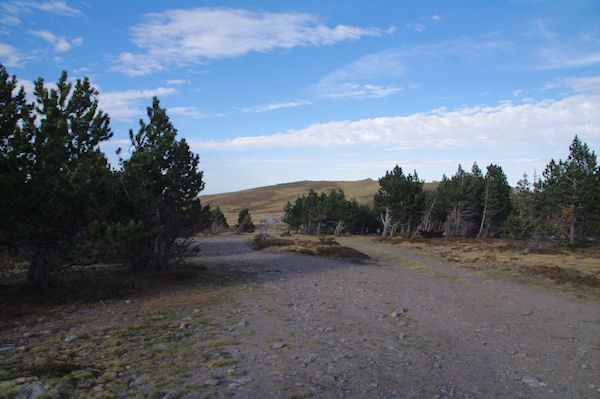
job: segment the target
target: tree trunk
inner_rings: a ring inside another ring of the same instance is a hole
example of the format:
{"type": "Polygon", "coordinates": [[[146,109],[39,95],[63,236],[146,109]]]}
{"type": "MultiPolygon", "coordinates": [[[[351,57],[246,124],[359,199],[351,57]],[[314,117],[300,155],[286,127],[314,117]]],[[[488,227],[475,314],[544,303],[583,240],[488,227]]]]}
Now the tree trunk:
{"type": "Polygon", "coordinates": [[[481,237],[483,230],[485,222],[487,210],[488,200],[488,195],[489,189],[487,186],[486,189],[484,204],[484,208],[480,226],[477,238],[478,239],[481,237]]]}
{"type": "Polygon", "coordinates": [[[30,285],[44,289],[48,289],[50,282],[50,275],[52,266],[50,261],[50,257],[46,248],[39,248],[34,254],[31,260],[29,270],[28,268],[27,285],[30,285]]]}
{"type": "Polygon", "coordinates": [[[321,226],[321,222],[320,220],[317,226],[316,234],[319,235],[320,233],[321,226]]]}
{"type": "Polygon", "coordinates": [[[398,227],[398,223],[395,223],[391,225],[390,233],[390,237],[391,236],[393,237],[396,233],[396,231],[398,227]]]}
{"type": "Polygon", "coordinates": [[[380,215],[383,226],[382,237],[385,238],[388,236],[390,225],[390,214],[388,206],[387,208],[386,206],[385,211],[386,211],[385,218],[381,215],[380,215]]]}
{"type": "Polygon", "coordinates": [[[334,235],[336,235],[336,236],[342,233],[343,229],[344,229],[344,225],[342,220],[340,220],[337,225],[335,230],[334,235]]]}
{"type": "Polygon", "coordinates": [[[574,214],[571,218],[570,225],[569,238],[569,242],[570,244],[574,244],[575,242],[575,226],[576,228],[575,220],[575,216],[574,214]]]}

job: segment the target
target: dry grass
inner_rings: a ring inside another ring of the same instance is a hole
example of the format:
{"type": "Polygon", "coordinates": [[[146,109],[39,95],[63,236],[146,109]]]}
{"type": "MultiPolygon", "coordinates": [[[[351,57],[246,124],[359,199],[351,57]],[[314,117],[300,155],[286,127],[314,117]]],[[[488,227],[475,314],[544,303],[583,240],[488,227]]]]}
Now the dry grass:
{"type": "MultiPolygon", "coordinates": [[[[297,197],[308,194],[310,188],[319,193],[324,192],[328,193],[332,190],[342,189],[347,199],[355,199],[362,204],[372,204],[374,195],[379,189],[378,180],[367,179],[358,181],[303,181],[262,187],[229,193],[201,196],[202,204],[209,204],[212,208],[219,206],[230,225],[235,224],[239,211],[248,207],[256,225],[259,220],[274,218],[281,218],[283,214],[283,209],[287,201],[294,202],[297,197]]],[[[438,183],[425,183],[425,190],[434,190],[438,183]]]]}
{"type": "Polygon", "coordinates": [[[369,260],[369,256],[352,248],[343,246],[332,238],[326,238],[315,240],[315,236],[298,235],[298,238],[290,239],[273,238],[261,241],[257,235],[251,244],[253,248],[260,250],[266,249],[276,252],[287,252],[344,259],[363,260],[369,260]]]}
{"type": "MultiPolygon", "coordinates": [[[[237,361],[228,353],[228,347],[238,344],[229,340],[219,339],[232,322],[223,310],[230,300],[220,287],[224,284],[236,284],[248,276],[219,268],[195,266],[195,276],[184,282],[181,278],[188,270],[153,277],[125,274],[111,277],[102,283],[103,291],[96,290],[90,295],[76,295],[62,303],[44,302],[41,296],[24,297],[21,291],[18,300],[24,303],[19,313],[0,320],[0,328],[3,332],[2,343],[14,343],[14,349],[4,352],[0,366],[0,398],[13,397],[21,383],[17,378],[40,378],[50,390],[50,397],[118,397],[126,394],[132,398],[163,397],[167,391],[182,395],[190,374],[189,365],[206,374],[211,370],[233,364],[237,361]],[[135,283],[123,299],[122,294],[114,295],[113,290],[124,277],[135,283]],[[96,392],[90,388],[103,383],[104,392],[96,392]],[[24,330],[33,333],[28,339],[23,338],[24,330]],[[65,338],[70,335],[78,337],[70,342],[65,338]]],[[[89,290],[94,280],[78,281],[81,291],[89,290]]],[[[0,292],[3,308],[9,307],[8,292],[0,292]]],[[[52,298],[56,293],[52,290],[43,295],[52,298]]],[[[62,290],[71,290],[74,286],[65,286],[62,290]]]]}
{"type": "Polygon", "coordinates": [[[395,239],[386,242],[394,245],[398,245],[420,250],[425,255],[443,259],[453,266],[487,273],[510,275],[520,280],[541,278],[562,286],[575,288],[600,294],[600,244],[576,247],[553,247],[540,250],[533,250],[526,247],[523,242],[491,239],[476,240],[472,239],[415,239],[411,240],[395,239]]]}

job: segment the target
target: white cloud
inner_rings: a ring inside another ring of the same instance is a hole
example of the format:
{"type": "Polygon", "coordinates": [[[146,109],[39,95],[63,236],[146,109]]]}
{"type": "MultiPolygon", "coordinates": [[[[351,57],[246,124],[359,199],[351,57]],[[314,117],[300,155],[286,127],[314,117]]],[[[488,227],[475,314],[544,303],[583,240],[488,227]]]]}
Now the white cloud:
{"type": "Polygon", "coordinates": [[[16,67],[20,66],[20,61],[24,59],[23,55],[22,55],[12,46],[4,43],[0,43],[0,58],[4,66],[11,67],[16,67]]]}
{"type": "Polygon", "coordinates": [[[563,88],[567,87],[571,89],[574,93],[600,93],[600,75],[596,76],[584,77],[576,77],[560,78],[553,81],[545,82],[543,86],[540,89],[540,91],[544,91],[559,88],[563,88]]]}
{"type": "Polygon", "coordinates": [[[58,13],[56,14],[67,16],[76,16],[81,15],[81,11],[75,8],[69,6],[63,1],[50,1],[46,2],[20,2],[28,5],[28,6],[32,8],[44,11],[58,13]]]}
{"type": "Polygon", "coordinates": [[[409,29],[413,30],[417,32],[421,32],[425,31],[426,28],[425,25],[418,23],[413,23],[405,25],[408,30],[409,29]]]}
{"type": "Polygon", "coordinates": [[[54,50],[58,52],[65,52],[71,49],[72,46],[78,46],[82,44],[83,40],[81,37],[74,39],[71,43],[64,37],[59,37],[55,35],[51,32],[46,30],[40,31],[34,31],[30,30],[29,33],[42,39],[54,46],[54,50]]]}
{"type": "Polygon", "coordinates": [[[530,36],[549,40],[554,39],[558,37],[558,35],[547,28],[543,20],[537,20],[531,22],[531,28],[528,34],[530,36]]]}
{"type": "Polygon", "coordinates": [[[533,103],[515,105],[510,102],[504,102],[496,106],[478,106],[450,111],[442,109],[405,116],[372,118],[355,121],[338,121],[313,125],[301,130],[295,130],[269,135],[242,137],[221,141],[198,142],[195,146],[200,150],[241,150],[260,148],[282,147],[286,148],[312,146],[318,147],[359,145],[382,146],[392,147],[399,150],[436,148],[441,149],[466,147],[495,148],[515,148],[519,146],[527,146],[552,145],[556,142],[562,142],[577,133],[600,137],[600,95],[575,95],[558,100],[545,100],[533,103]]]}
{"type": "Polygon", "coordinates": [[[264,112],[284,108],[296,107],[304,105],[308,105],[313,104],[307,100],[299,100],[299,101],[276,103],[246,108],[242,109],[245,112],[264,112]]]}
{"type": "Polygon", "coordinates": [[[338,170],[359,170],[363,171],[374,170],[378,171],[383,170],[390,170],[396,165],[411,172],[413,169],[431,167],[443,167],[444,170],[451,171],[460,164],[464,167],[470,168],[475,161],[482,168],[490,164],[508,164],[512,163],[527,164],[536,164],[544,161],[538,158],[521,158],[499,159],[464,159],[447,159],[425,160],[402,160],[372,161],[355,162],[349,163],[344,163],[334,168],[338,170]]]}
{"type": "Polygon", "coordinates": [[[440,21],[441,19],[439,15],[433,15],[431,18],[436,21],[440,21]]]}
{"type": "Polygon", "coordinates": [[[517,97],[521,96],[524,92],[523,90],[519,89],[515,90],[514,90],[512,95],[515,97],[517,97]]]}
{"type": "Polygon", "coordinates": [[[167,80],[167,84],[171,84],[175,85],[175,84],[179,85],[184,84],[189,84],[191,83],[187,80],[181,79],[173,79],[171,80],[167,80]]]}
{"type": "Polygon", "coordinates": [[[500,40],[461,38],[459,39],[407,48],[394,48],[366,55],[326,75],[317,83],[310,88],[318,95],[325,97],[355,97],[359,98],[376,97],[381,97],[399,92],[404,86],[400,84],[390,84],[389,81],[396,81],[414,68],[435,66],[445,62],[446,57],[458,57],[468,60],[477,60],[483,57],[494,56],[513,47],[513,43],[500,40]]]}
{"type": "Polygon", "coordinates": [[[142,75],[161,70],[172,64],[180,66],[200,64],[212,59],[231,58],[241,56],[250,52],[268,52],[278,48],[289,49],[298,46],[311,46],[330,45],[340,41],[355,40],[365,36],[381,36],[384,32],[379,28],[365,28],[343,25],[329,27],[320,22],[317,17],[302,13],[282,13],[256,12],[242,9],[222,8],[196,8],[188,9],[168,10],[162,13],[148,14],[146,23],[135,26],[131,29],[133,43],[142,50],[142,54],[120,53],[115,69],[130,75],[142,75]]]}
{"type": "Polygon", "coordinates": [[[386,87],[367,84],[345,83],[336,86],[327,88],[327,92],[323,93],[323,97],[334,98],[352,98],[356,99],[375,98],[382,98],[399,92],[404,89],[401,87],[386,87]]]}
{"type": "MultiPolygon", "coordinates": [[[[101,92],[99,98],[100,108],[104,111],[109,114],[112,119],[125,121],[129,121],[137,117],[143,116],[144,112],[139,100],[146,99],[150,99],[154,96],[167,96],[176,93],[177,89],[171,88],[159,87],[155,89],[137,90],[129,90],[121,92],[101,92]]],[[[144,106],[152,105],[149,103],[144,106]]]]}
{"type": "Polygon", "coordinates": [[[0,20],[0,25],[17,26],[21,23],[19,16],[24,14],[28,14],[35,10],[55,13],[60,15],[73,17],[81,15],[83,13],[78,9],[68,6],[65,1],[36,1],[10,0],[0,4],[1,15],[0,20]]]}
{"type": "Polygon", "coordinates": [[[574,92],[579,93],[600,93],[600,76],[591,76],[593,77],[573,78],[568,78],[564,79],[564,83],[571,88],[574,92]]]}
{"type": "Polygon", "coordinates": [[[197,107],[189,106],[187,107],[174,107],[170,108],[167,110],[168,114],[180,115],[190,117],[194,119],[201,119],[206,117],[207,115],[201,112],[197,107]]]}

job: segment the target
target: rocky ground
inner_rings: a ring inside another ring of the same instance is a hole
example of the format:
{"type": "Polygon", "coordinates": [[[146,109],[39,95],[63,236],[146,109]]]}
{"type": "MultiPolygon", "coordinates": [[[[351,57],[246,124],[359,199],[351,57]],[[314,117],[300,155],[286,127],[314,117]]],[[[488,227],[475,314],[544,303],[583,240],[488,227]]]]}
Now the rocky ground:
{"type": "Polygon", "coordinates": [[[450,267],[443,262],[423,257],[410,248],[382,244],[366,237],[343,237],[339,242],[371,256],[371,261],[356,262],[303,255],[250,250],[245,236],[223,236],[198,239],[200,263],[207,269],[223,270],[221,283],[208,287],[188,283],[175,290],[109,301],[80,308],[60,308],[43,317],[34,315],[3,323],[0,354],[3,370],[14,378],[5,378],[4,390],[20,390],[22,397],[31,397],[33,388],[51,394],[63,392],[71,396],[185,398],[226,397],[259,398],[600,398],[600,307],[597,301],[587,301],[530,286],[495,279],[450,267]],[[62,373],[40,372],[45,367],[67,367],[62,373]]]}

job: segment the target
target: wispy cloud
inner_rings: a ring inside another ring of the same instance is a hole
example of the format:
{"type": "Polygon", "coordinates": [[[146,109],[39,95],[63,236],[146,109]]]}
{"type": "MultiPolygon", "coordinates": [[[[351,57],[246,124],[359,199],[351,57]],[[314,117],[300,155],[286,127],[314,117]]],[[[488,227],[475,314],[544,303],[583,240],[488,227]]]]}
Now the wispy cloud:
{"type": "Polygon", "coordinates": [[[318,95],[325,97],[353,97],[358,98],[381,97],[400,92],[405,85],[391,82],[397,82],[401,78],[420,65],[430,67],[444,62],[449,57],[457,57],[467,60],[475,60],[484,57],[492,57],[502,53],[515,46],[512,42],[501,40],[495,40],[465,37],[453,40],[412,47],[390,49],[366,55],[326,75],[317,83],[310,88],[318,95]]]}
{"type": "Polygon", "coordinates": [[[188,106],[186,107],[172,107],[167,110],[168,114],[179,115],[189,117],[196,119],[202,119],[208,116],[196,107],[192,106],[188,106]]]}
{"type": "Polygon", "coordinates": [[[162,70],[171,65],[183,66],[200,64],[212,59],[231,58],[238,57],[251,52],[269,52],[277,48],[288,49],[299,46],[312,46],[331,45],[341,41],[356,40],[365,36],[379,36],[386,33],[379,28],[366,28],[344,25],[330,27],[320,22],[318,18],[312,15],[303,13],[276,13],[251,11],[243,9],[221,8],[172,9],[161,13],[147,14],[147,22],[134,26],[131,30],[132,40],[141,50],[140,54],[124,52],[119,55],[115,69],[130,75],[143,75],[162,70]]]}
{"type": "Polygon", "coordinates": [[[312,104],[312,102],[305,100],[301,100],[297,101],[287,102],[274,103],[241,109],[245,112],[263,112],[275,110],[283,108],[297,107],[299,106],[312,104]]]}
{"type": "Polygon", "coordinates": [[[518,163],[521,164],[536,164],[544,160],[537,158],[521,158],[499,159],[471,159],[463,158],[461,159],[411,160],[402,160],[392,159],[385,161],[368,161],[347,163],[343,163],[333,168],[339,170],[352,170],[371,171],[387,170],[392,169],[394,165],[398,165],[408,170],[435,166],[436,167],[444,167],[445,170],[450,171],[460,165],[469,167],[476,161],[480,167],[493,163],[500,164],[518,163]]]}
{"type": "Polygon", "coordinates": [[[5,66],[10,67],[16,67],[20,66],[22,60],[27,57],[17,51],[13,46],[6,44],[0,42],[0,59],[5,66]]]}
{"type": "Polygon", "coordinates": [[[327,91],[323,93],[323,97],[334,98],[352,98],[356,99],[375,98],[381,98],[400,92],[405,89],[402,87],[396,87],[390,86],[386,87],[382,86],[368,84],[344,83],[333,87],[329,87],[327,91]]]}
{"type": "Polygon", "coordinates": [[[563,79],[563,82],[572,89],[575,93],[595,93],[600,94],[600,76],[594,76],[590,77],[586,77],[568,78],[563,79]]]}
{"type": "Polygon", "coordinates": [[[189,84],[191,83],[187,80],[183,79],[174,79],[170,80],[167,80],[167,84],[178,85],[189,84]]]}
{"type": "Polygon", "coordinates": [[[41,38],[53,46],[55,51],[60,52],[65,52],[69,50],[74,46],[78,46],[82,44],[83,40],[81,37],[74,39],[70,42],[64,37],[59,37],[55,35],[51,32],[46,30],[40,31],[36,31],[30,30],[28,33],[41,38]]]}
{"type": "Polygon", "coordinates": [[[0,14],[0,25],[16,26],[20,25],[21,21],[19,17],[24,14],[28,14],[36,10],[53,13],[64,16],[74,17],[82,14],[81,10],[71,7],[64,1],[55,0],[53,1],[37,1],[9,0],[0,4],[0,10],[2,11],[0,14]]]}
{"type": "Polygon", "coordinates": [[[313,125],[301,130],[295,130],[269,135],[243,137],[222,141],[196,142],[196,147],[202,150],[243,150],[255,148],[323,146],[343,146],[358,145],[385,146],[399,150],[431,148],[445,149],[467,147],[496,148],[505,148],[526,145],[552,144],[557,141],[562,143],[566,138],[578,132],[600,137],[600,95],[575,95],[558,100],[545,100],[533,103],[515,105],[510,102],[504,102],[496,106],[479,106],[454,110],[441,109],[404,116],[374,118],[355,121],[338,121],[313,125]]]}
{"type": "MultiPolygon", "coordinates": [[[[177,89],[172,88],[159,87],[155,89],[135,90],[130,90],[118,92],[104,92],[99,95],[100,108],[109,114],[112,119],[124,121],[129,121],[137,117],[143,116],[144,112],[140,100],[144,99],[148,100],[155,96],[166,96],[177,93],[177,89]]],[[[150,105],[149,101],[146,106],[150,105]]]]}
{"type": "Polygon", "coordinates": [[[416,23],[410,23],[412,24],[407,24],[406,27],[408,29],[413,30],[417,32],[422,32],[426,30],[426,28],[424,24],[416,23]]]}
{"type": "Polygon", "coordinates": [[[557,38],[559,34],[557,34],[546,27],[546,25],[544,21],[540,19],[531,22],[531,27],[528,33],[529,36],[534,37],[551,40],[557,38]]]}

